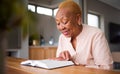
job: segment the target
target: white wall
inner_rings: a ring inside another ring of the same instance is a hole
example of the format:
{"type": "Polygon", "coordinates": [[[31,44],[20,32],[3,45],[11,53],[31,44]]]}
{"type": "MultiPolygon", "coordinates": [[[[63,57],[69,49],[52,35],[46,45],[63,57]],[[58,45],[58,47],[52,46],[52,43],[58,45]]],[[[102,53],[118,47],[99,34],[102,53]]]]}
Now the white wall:
{"type": "Polygon", "coordinates": [[[54,17],[45,15],[37,14],[39,18],[39,20],[37,25],[38,33],[42,35],[44,37],[46,44],[48,44],[48,40],[49,42],[51,35],[54,39],[56,44],[58,41],[58,40],[60,33],[57,29],[55,19],[54,17]]]}
{"type": "Polygon", "coordinates": [[[28,59],[29,57],[29,52],[28,39],[28,35],[26,38],[22,40],[21,47],[20,51],[19,49],[16,56],[16,57],[21,58],[23,58],[28,59]]]}

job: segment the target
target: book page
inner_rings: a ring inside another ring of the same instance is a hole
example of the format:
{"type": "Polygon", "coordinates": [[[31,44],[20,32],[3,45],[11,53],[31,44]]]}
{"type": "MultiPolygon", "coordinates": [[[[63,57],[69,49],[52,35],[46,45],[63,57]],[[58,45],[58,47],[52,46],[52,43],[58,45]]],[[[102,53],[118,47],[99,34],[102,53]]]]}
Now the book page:
{"type": "Polygon", "coordinates": [[[64,61],[52,60],[47,59],[43,60],[29,60],[21,62],[22,65],[26,65],[39,67],[49,69],[57,68],[67,66],[73,65],[75,64],[71,61],[64,61]]]}

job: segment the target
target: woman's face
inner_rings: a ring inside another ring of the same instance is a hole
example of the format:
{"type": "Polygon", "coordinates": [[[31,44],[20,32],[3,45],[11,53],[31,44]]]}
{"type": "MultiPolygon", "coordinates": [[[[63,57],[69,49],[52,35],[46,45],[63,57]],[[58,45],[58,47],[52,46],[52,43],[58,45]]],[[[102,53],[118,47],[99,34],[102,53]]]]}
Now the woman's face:
{"type": "Polygon", "coordinates": [[[77,17],[78,16],[72,13],[70,13],[68,9],[60,9],[57,14],[56,17],[56,21],[58,30],[64,35],[67,37],[72,37],[76,34],[74,33],[78,33],[75,31],[79,31],[77,29],[79,25],[78,22],[79,21],[77,17]]]}

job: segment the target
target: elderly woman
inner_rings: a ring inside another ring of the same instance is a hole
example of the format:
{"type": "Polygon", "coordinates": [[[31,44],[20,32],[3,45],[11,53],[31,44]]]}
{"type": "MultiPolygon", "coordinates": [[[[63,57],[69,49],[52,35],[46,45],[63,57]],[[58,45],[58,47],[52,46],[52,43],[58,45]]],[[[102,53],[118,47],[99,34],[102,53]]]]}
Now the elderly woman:
{"type": "Polygon", "coordinates": [[[68,0],[70,1],[66,1],[62,2],[59,6],[59,9],[56,15],[56,21],[58,30],[62,33],[59,38],[59,42],[57,52],[57,57],[54,59],[59,60],[71,60],[77,65],[84,65],[85,67],[89,67],[103,69],[112,69],[113,60],[112,59],[111,54],[109,49],[108,44],[103,32],[100,29],[86,25],[81,23],[81,10],[79,6],[74,1],[68,0]]]}

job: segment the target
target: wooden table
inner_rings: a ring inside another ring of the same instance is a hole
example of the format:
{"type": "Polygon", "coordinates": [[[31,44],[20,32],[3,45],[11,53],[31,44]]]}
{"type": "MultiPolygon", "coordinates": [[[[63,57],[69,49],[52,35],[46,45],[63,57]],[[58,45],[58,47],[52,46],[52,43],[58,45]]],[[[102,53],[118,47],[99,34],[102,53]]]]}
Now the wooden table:
{"type": "Polygon", "coordinates": [[[96,69],[90,68],[86,68],[82,66],[71,66],[60,68],[50,70],[39,68],[26,66],[20,65],[20,62],[26,59],[15,58],[9,57],[7,57],[6,62],[6,70],[7,74],[120,74],[120,72],[116,71],[106,70],[96,69]]]}

